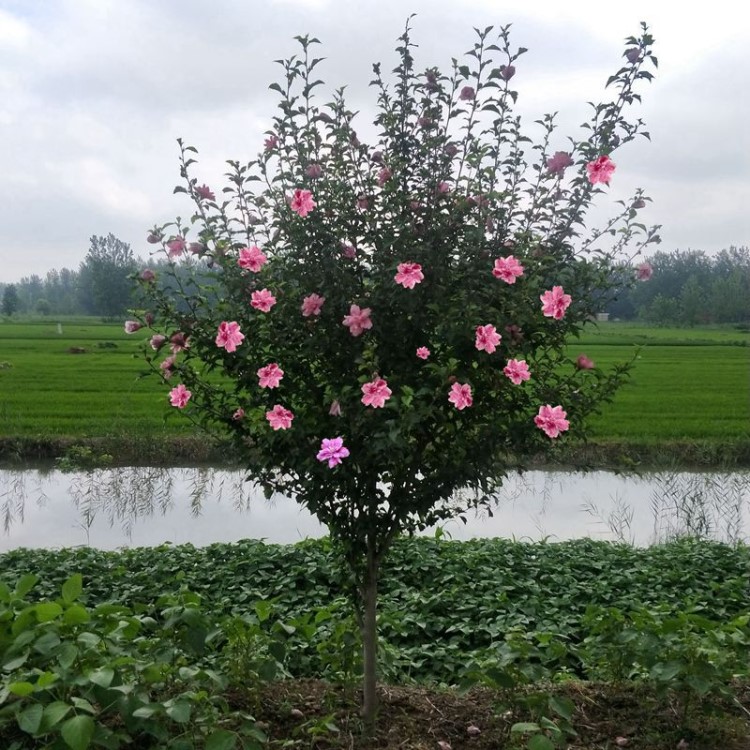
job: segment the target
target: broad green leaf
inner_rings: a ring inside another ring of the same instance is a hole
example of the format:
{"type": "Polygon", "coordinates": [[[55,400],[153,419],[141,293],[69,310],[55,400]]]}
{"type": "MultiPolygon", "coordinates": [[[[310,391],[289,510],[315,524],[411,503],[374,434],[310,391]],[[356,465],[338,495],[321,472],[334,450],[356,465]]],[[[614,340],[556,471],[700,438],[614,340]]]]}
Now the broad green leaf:
{"type": "Polygon", "coordinates": [[[21,654],[10,660],[3,665],[3,670],[9,672],[14,670],[21,666],[25,663],[30,653],[26,651],[21,654]]]}
{"type": "Polygon", "coordinates": [[[185,723],[189,721],[191,715],[192,707],[189,702],[183,700],[174,703],[166,708],[166,714],[174,721],[178,723],[185,723]]]}
{"type": "Polygon", "coordinates": [[[536,734],[528,740],[527,746],[528,750],[555,750],[555,744],[546,736],[542,734],[536,734]]]}
{"type": "Polygon", "coordinates": [[[109,668],[101,668],[89,674],[89,679],[91,682],[104,688],[108,688],[111,684],[115,674],[113,669],[109,668]]]}
{"type": "Polygon", "coordinates": [[[227,730],[221,729],[216,730],[206,739],[205,750],[233,750],[236,746],[236,734],[227,730]]]}
{"type": "Polygon", "coordinates": [[[63,608],[58,604],[54,602],[43,602],[36,605],[35,610],[39,622],[47,622],[56,619],[63,612],[63,608]]]}
{"type": "Polygon", "coordinates": [[[89,746],[93,737],[95,729],[95,725],[94,721],[90,716],[84,715],[80,715],[69,719],[61,726],[61,735],[68,746],[73,750],[86,750],[89,746]]]}
{"type": "Polygon", "coordinates": [[[41,726],[42,730],[46,732],[51,730],[55,726],[70,712],[71,706],[61,701],[56,701],[44,707],[44,713],[41,726]]]}
{"type": "Polygon", "coordinates": [[[38,703],[29,706],[19,713],[17,717],[18,725],[20,729],[28,734],[34,735],[38,732],[42,718],[44,709],[42,705],[38,703]]]}
{"type": "Polygon", "coordinates": [[[82,606],[78,604],[74,604],[66,609],[63,619],[66,624],[74,625],[77,624],[82,624],[90,620],[90,616],[87,610],[82,606]]]}
{"type": "Polygon", "coordinates": [[[32,589],[39,579],[36,575],[30,574],[26,574],[17,581],[14,592],[17,597],[22,598],[32,589]]]}
{"type": "Polygon", "coordinates": [[[82,576],[80,573],[76,573],[65,582],[62,587],[62,598],[66,604],[71,604],[80,596],[82,589],[82,576]]]}
{"type": "Polygon", "coordinates": [[[20,681],[18,682],[14,682],[8,685],[8,690],[13,694],[20,697],[24,697],[30,695],[34,692],[34,686],[32,683],[25,681],[20,681]]]}
{"type": "Polygon", "coordinates": [[[68,669],[75,661],[78,655],[78,649],[75,644],[66,641],[61,646],[58,652],[57,658],[59,663],[63,669],[68,669]]]}

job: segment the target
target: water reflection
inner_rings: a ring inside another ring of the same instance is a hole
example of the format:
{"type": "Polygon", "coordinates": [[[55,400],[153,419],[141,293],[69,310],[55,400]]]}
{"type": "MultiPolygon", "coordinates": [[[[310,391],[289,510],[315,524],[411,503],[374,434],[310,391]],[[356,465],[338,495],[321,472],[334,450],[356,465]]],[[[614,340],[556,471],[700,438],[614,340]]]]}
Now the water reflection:
{"type": "MultiPolygon", "coordinates": [[[[203,544],[252,537],[283,543],[324,534],[326,530],[294,502],[278,495],[268,502],[243,472],[208,469],[172,469],[149,467],[128,467],[64,473],[53,470],[0,470],[0,512],[5,533],[0,536],[0,551],[20,547],[58,547],[84,544],[110,549],[126,545],[153,545],[166,542],[203,544]]],[[[747,504],[750,497],[750,472],[699,473],[671,472],[634,476],[615,475],[607,472],[586,473],[530,472],[508,479],[490,512],[444,525],[445,534],[457,539],[499,536],[536,539],[563,539],[588,536],[644,545],[685,533],[734,543],[748,538],[747,504]]]]}

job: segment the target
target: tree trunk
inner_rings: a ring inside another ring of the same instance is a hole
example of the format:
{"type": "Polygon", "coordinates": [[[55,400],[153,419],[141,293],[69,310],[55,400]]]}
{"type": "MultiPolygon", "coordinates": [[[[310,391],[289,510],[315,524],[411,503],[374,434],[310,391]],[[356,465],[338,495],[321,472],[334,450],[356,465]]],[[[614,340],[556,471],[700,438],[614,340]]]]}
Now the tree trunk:
{"type": "Polygon", "coordinates": [[[371,734],[374,729],[377,709],[377,694],[376,690],[377,666],[377,601],[378,561],[376,557],[374,543],[368,542],[367,565],[361,591],[363,611],[362,628],[363,650],[363,699],[362,714],[366,731],[371,734]]]}

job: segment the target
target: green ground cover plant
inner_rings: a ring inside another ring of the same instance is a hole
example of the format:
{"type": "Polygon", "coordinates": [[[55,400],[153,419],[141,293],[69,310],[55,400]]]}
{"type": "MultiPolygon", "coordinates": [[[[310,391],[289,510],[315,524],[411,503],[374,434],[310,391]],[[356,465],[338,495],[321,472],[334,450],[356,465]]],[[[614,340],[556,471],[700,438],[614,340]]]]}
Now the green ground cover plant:
{"type": "Polygon", "coordinates": [[[361,671],[360,643],[338,564],[327,539],[285,546],[249,541],[197,549],[189,546],[104,552],[91,549],[19,550],[0,556],[0,741],[2,748],[173,748],[177,750],[315,746],[420,748],[451,739],[453,747],[496,748],[614,747],[617,735],[632,735],[635,746],[667,749],[687,737],[700,748],[740,748],[748,735],[738,716],[748,703],[741,682],[748,678],[748,548],[687,539],[643,549],[584,540],[555,544],[491,540],[465,542],[417,538],[398,541],[389,560],[381,596],[386,727],[398,726],[403,735],[366,742],[361,738],[354,686],[361,671]],[[636,728],[631,724],[638,705],[651,713],[636,728]],[[450,722],[424,712],[427,701],[443,716],[453,714],[450,722]]]}
{"type": "MultiPolygon", "coordinates": [[[[62,320],[63,335],[57,333],[57,321],[0,322],[0,366],[0,402],[0,436],[5,442],[7,456],[14,439],[36,440],[38,450],[53,441],[113,440],[122,450],[113,457],[118,463],[158,457],[157,449],[168,441],[189,441],[196,429],[189,423],[174,417],[158,384],[149,379],[139,379],[143,364],[135,357],[139,342],[125,334],[120,324],[107,324],[91,317],[62,320]],[[85,355],[68,353],[74,347],[86,349],[85,355]]],[[[747,398],[747,375],[750,364],[750,334],[731,327],[659,328],[611,321],[586,328],[581,338],[570,343],[570,356],[584,353],[596,363],[608,366],[635,353],[635,346],[642,347],[630,380],[608,408],[606,418],[592,418],[592,443],[645,443],[657,447],[666,443],[706,442],[718,446],[732,442],[750,442],[750,403],[747,398]]],[[[205,438],[199,437],[179,455],[205,456],[205,438]]],[[[45,455],[61,455],[53,450],[45,455]]]]}

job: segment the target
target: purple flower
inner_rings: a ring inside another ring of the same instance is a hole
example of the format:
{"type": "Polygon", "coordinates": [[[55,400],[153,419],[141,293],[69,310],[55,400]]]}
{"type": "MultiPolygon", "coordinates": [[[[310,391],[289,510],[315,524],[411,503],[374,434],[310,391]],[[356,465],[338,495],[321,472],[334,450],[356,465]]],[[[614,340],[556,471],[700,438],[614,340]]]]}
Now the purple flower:
{"type": "Polygon", "coordinates": [[[463,101],[472,101],[475,99],[476,93],[473,87],[469,86],[466,86],[461,89],[461,91],[459,95],[459,99],[463,101]]]}
{"type": "Polygon", "coordinates": [[[333,468],[342,462],[342,459],[349,456],[349,450],[343,444],[343,438],[338,437],[330,439],[322,439],[321,448],[316,457],[319,461],[328,462],[329,468],[333,468]]]}
{"type": "Polygon", "coordinates": [[[628,61],[632,64],[636,63],[640,57],[640,48],[632,48],[625,51],[625,55],[628,61]]]}
{"type": "Polygon", "coordinates": [[[322,165],[315,163],[309,165],[305,171],[305,175],[310,179],[317,179],[322,178],[323,170],[322,165]]]}
{"type": "Polygon", "coordinates": [[[500,77],[507,82],[515,75],[516,70],[513,65],[502,65],[500,68],[500,77]]]}
{"type": "Polygon", "coordinates": [[[195,188],[195,192],[201,199],[205,200],[214,201],[215,199],[215,195],[212,191],[206,184],[195,188]]]}

